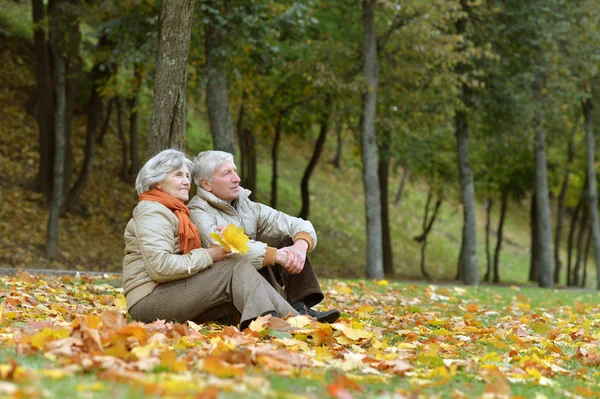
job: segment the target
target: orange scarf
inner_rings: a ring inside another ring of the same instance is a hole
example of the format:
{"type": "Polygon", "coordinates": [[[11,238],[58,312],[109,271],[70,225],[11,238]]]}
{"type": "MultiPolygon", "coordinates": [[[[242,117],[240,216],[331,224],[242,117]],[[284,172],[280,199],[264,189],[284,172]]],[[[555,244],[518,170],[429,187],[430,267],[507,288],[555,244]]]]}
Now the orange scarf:
{"type": "Polygon", "coordinates": [[[179,245],[184,254],[188,253],[193,249],[200,248],[201,244],[199,232],[197,228],[191,221],[189,217],[190,212],[186,205],[181,201],[176,198],[157,189],[153,188],[139,196],[138,201],[146,200],[158,202],[170,209],[177,217],[179,221],[178,233],[179,237],[179,245]]]}

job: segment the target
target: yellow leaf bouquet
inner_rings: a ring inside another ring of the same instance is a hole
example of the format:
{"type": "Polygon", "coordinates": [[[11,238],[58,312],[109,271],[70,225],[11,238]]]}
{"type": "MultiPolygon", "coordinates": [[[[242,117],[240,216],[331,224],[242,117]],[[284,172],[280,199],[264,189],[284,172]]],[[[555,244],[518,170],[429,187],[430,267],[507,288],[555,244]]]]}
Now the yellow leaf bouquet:
{"type": "Polygon", "coordinates": [[[243,254],[249,251],[248,244],[249,238],[244,232],[243,228],[237,226],[233,224],[229,224],[226,228],[222,230],[220,234],[216,232],[211,232],[210,235],[217,243],[227,250],[233,253],[243,254]]]}

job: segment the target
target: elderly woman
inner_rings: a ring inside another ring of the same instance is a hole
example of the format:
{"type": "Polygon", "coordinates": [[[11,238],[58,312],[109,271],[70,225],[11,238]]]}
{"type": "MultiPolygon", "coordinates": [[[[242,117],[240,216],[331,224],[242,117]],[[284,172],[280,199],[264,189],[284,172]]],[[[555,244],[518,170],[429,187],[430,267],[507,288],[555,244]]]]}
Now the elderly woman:
{"type": "Polygon", "coordinates": [[[261,315],[284,316],[298,314],[265,280],[246,259],[228,259],[230,254],[221,247],[202,248],[199,232],[189,218],[189,211],[185,203],[189,198],[190,174],[193,164],[182,152],[175,150],[165,150],[150,159],[141,169],[136,179],[136,189],[139,195],[139,201],[125,229],[125,253],[123,265],[123,284],[128,311],[134,320],[149,322],[159,319],[181,322],[191,320],[198,323],[237,313],[241,314],[241,330],[247,327],[251,321],[261,315]]]}

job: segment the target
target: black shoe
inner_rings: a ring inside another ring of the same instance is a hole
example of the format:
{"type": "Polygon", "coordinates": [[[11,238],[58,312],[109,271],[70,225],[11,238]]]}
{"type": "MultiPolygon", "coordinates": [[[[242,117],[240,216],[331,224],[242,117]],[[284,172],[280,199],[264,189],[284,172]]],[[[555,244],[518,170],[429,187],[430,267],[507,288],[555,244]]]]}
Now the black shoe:
{"type": "Polygon", "coordinates": [[[312,317],[316,318],[319,322],[324,323],[333,323],[338,320],[341,315],[340,310],[334,309],[322,312],[314,310],[310,308],[306,308],[304,312],[300,312],[301,314],[305,314],[312,317]]]}
{"type": "Polygon", "coordinates": [[[291,306],[302,315],[307,315],[316,318],[319,322],[326,323],[333,323],[339,318],[341,314],[339,310],[335,309],[323,312],[316,311],[312,309],[307,307],[303,301],[298,301],[291,306]]]}

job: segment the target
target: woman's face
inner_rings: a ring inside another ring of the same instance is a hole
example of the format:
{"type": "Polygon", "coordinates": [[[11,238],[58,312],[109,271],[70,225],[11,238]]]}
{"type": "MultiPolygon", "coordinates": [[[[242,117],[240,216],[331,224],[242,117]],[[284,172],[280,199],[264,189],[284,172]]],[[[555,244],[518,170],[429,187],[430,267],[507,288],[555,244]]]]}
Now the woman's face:
{"type": "Polygon", "coordinates": [[[178,199],[183,202],[187,201],[189,199],[190,181],[190,171],[184,166],[176,170],[168,172],[165,178],[156,185],[156,188],[178,199]]]}

